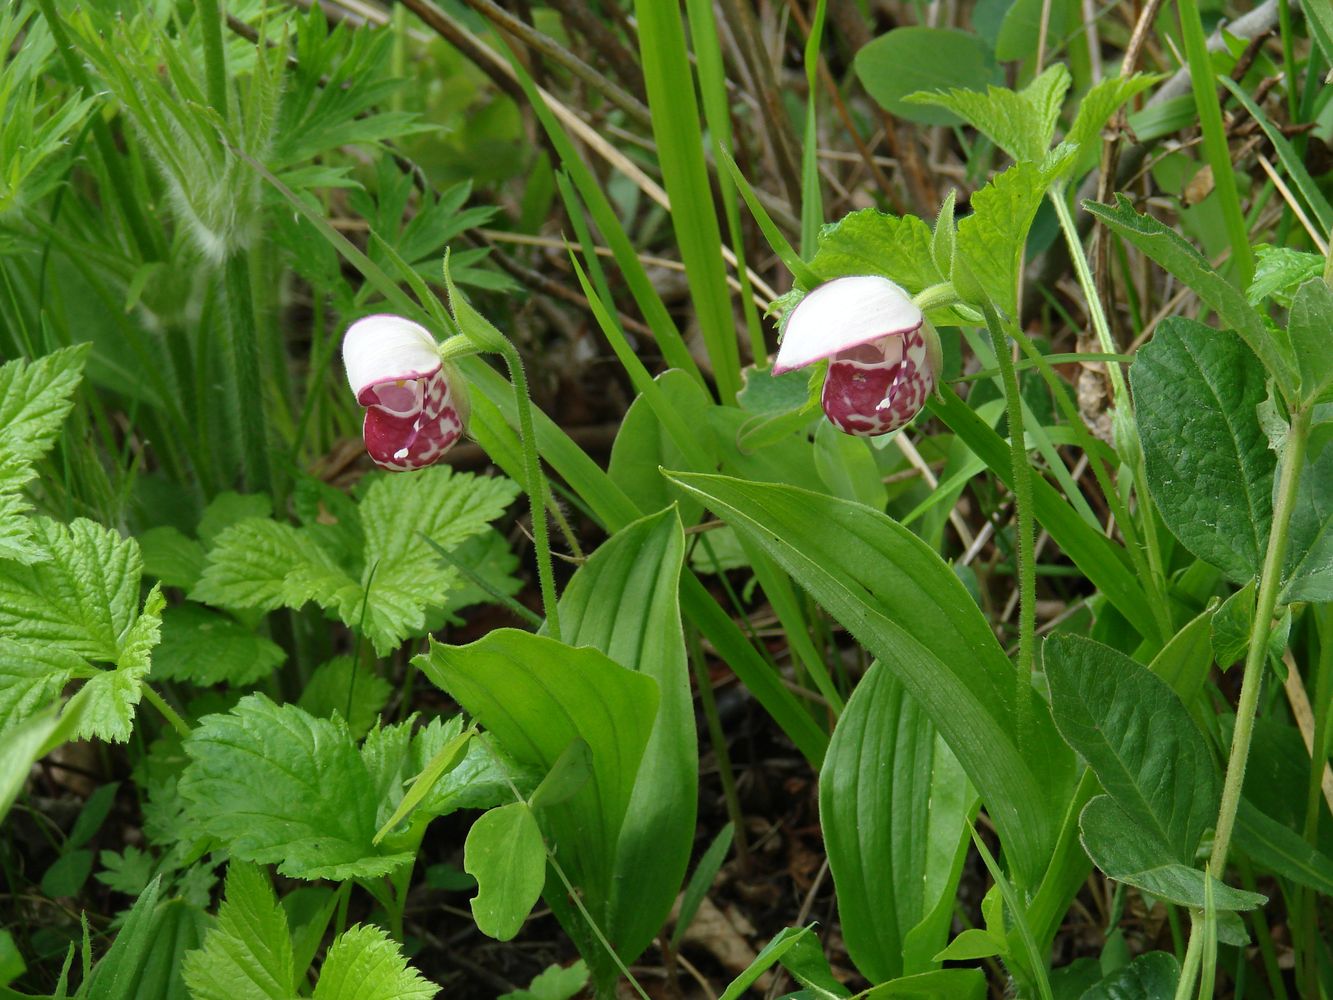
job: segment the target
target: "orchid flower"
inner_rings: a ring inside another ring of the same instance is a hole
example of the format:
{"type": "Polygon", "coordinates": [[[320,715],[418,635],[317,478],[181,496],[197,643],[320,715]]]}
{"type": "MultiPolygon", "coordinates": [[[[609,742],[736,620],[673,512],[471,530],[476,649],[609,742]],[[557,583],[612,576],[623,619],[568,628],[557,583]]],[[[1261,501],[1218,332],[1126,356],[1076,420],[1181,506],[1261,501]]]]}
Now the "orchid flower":
{"type": "Polygon", "coordinates": [[[904,426],[917,414],[934,388],[940,368],[940,351],[937,335],[906,291],[890,280],[877,276],[852,276],[833,279],[810,291],[788,315],[772,373],[777,376],[826,358],[830,361],[821,396],[822,409],[831,423],[845,433],[861,436],[883,435],[904,426]]]}
{"type": "Polygon", "coordinates": [[[364,317],[351,325],[344,336],[342,351],[349,384],[359,404],[366,408],[362,432],[368,453],[377,465],[392,471],[410,471],[436,463],[462,434],[467,412],[466,391],[454,371],[442,362],[435,338],[421,325],[396,315],[381,314],[364,317]]]}

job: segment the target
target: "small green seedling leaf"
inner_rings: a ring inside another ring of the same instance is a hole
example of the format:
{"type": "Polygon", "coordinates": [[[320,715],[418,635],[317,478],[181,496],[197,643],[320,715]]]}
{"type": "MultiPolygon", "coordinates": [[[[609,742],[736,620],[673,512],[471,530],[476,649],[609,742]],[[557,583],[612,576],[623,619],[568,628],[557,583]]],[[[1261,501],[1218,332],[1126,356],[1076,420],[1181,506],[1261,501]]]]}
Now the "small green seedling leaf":
{"type": "Polygon", "coordinates": [[[479,930],[491,937],[503,941],[513,938],[540,896],[545,881],[546,853],[542,835],[531,809],[525,803],[517,802],[490,810],[475,821],[466,838],[464,852],[464,869],[476,878],[479,890],[470,905],[479,930]]]}
{"type": "Polygon", "coordinates": [[[530,807],[535,810],[559,804],[572,798],[592,776],[592,758],[591,749],[585,740],[576,737],[559,757],[529,800],[530,807]]]}

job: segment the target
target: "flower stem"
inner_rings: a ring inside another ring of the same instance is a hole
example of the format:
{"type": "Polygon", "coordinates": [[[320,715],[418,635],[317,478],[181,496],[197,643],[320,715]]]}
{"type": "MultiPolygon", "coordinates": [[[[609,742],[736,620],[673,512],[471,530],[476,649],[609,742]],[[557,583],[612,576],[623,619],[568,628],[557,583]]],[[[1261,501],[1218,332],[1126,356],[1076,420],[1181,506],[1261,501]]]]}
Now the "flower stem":
{"type": "Polygon", "coordinates": [[[1018,537],[1018,570],[1020,593],[1019,663],[1023,688],[1030,687],[1029,677],[1034,665],[1035,619],[1035,550],[1031,469],[1027,458],[1021,396],[1009,345],[1009,339],[995,310],[988,303],[984,311],[1004,387],[1010,444],[1013,487],[1017,514],[1016,521],[1018,537]]]}
{"type": "MultiPolygon", "coordinates": [[[[1252,627],[1211,857],[1207,870],[1216,877],[1223,878],[1243,786],[1272,623],[1288,542],[1288,536],[1312,419],[1312,410],[1308,407],[1292,413],[1285,448],[1281,456],[1281,470],[1266,555],[1261,572],[1252,627]]],[[[1203,914],[1194,910],[1189,944],[1176,998],[1182,1000],[1188,997],[1206,945],[1203,914]]]]}
{"type": "Polygon", "coordinates": [[[1212,854],[1212,868],[1221,876],[1224,870],[1242,790],[1272,623],[1288,542],[1288,536],[1312,419],[1312,409],[1307,407],[1293,413],[1285,447],[1268,546],[1262,570],[1231,746],[1212,854]]]}
{"type": "Polygon", "coordinates": [[[502,352],[509,370],[515,394],[515,399],[525,463],[525,477],[529,496],[533,535],[538,565],[538,572],[548,632],[551,637],[560,642],[561,636],[546,513],[546,489],[538,453],[527,380],[522,361],[516,348],[506,342],[502,352]]]}

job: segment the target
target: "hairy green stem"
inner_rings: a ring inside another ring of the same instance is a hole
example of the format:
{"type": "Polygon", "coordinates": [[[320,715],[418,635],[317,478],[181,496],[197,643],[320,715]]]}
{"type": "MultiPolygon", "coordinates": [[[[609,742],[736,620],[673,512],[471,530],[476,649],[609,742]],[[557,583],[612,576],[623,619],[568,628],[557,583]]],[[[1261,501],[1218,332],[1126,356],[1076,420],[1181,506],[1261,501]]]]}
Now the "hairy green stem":
{"type": "Polygon", "coordinates": [[[1018,553],[1018,570],[1020,594],[1019,662],[1021,687],[1030,692],[1029,678],[1034,666],[1035,620],[1035,548],[1031,470],[1026,453],[1022,401],[1008,339],[998,314],[987,304],[984,311],[1004,387],[1010,444],[1013,485],[1017,513],[1018,553]]]}
{"type": "Polygon", "coordinates": [[[207,93],[209,102],[220,116],[225,125],[229,120],[227,75],[222,35],[222,15],[218,0],[196,0],[196,11],[200,21],[203,44],[207,93]]]}
{"type": "Polygon", "coordinates": [[[533,535],[538,565],[539,579],[548,631],[551,638],[561,642],[561,634],[546,513],[546,491],[538,453],[527,380],[522,360],[516,348],[506,342],[502,353],[509,370],[514,392],[525,464],[525,476],[530,505],[533,535]]]}
{"type": "Polygon", "coordinates": [[[1212,866],[1219,876],[1223,875],[1242,790],[1267,652],[1268,643],[1288,542],[1288,535],[1311,424],[1312,409],[1307,408],[1293,412],[1287,439],[1266,555],[1262,569],[1253,622],[1213,847],[1212,866]]]}
{"type": "Polygon", "coordinates": [[[142,683],[141,688],[144,698],[157,709],[182,738],[188,737],[191,732],[191,728],[177,712],[148,683],[142,683]]]}
{"type": "MultiPolygon", "coordinates": [[[[1266,660],[1268,644],[1288,542],[1288,535],[1312,420],[1312,411],[1309,407],[1293,412],[1281,464],[1280,476],[1265,560],[1261,571],[1258,592],[1214,840],[1208,871],[1219,878],[1223,877],[1242,791],[1266,660]]],[[[1204,914],[1193,910],[1190,938],[1176,999],[1187,1000],[1207,946],[1204,914]]]]}

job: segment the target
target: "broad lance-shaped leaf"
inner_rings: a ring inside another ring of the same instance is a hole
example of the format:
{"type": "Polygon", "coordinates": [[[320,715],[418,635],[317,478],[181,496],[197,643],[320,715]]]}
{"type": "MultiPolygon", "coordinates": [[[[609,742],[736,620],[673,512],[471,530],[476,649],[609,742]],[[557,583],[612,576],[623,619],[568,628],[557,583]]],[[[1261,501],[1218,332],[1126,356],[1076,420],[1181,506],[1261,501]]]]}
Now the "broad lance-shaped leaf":
{"type": "Polygon", "coordinates": [[[26,514],[30,506],[19,491],[35,474],[34,463],[49,451],[72,405],[72,395],[80,381],[90,344],[61,349],[34,361],[15,359],[0,367],[0,559],[32,564],[45,558],[42,542],[31,534],[33,526],[26,514]]]}
{"type": "Polygon", "coordinates": [[[1059,822],[1074,781],[1074,757],[1058,748],[1057,735],[1038,697],[1029,701],[1031,729],[1020,737],[1017,727],[1019,678],[975,604],[953,572],[919,538],[879,512],[827,496],[780,485],[753,483],[720,476],[668,473],[738,531],[758,544],[890,670],[897,675],[939,730],[983,798],[1004,842],[1006,853],[1028,885],[1035,884],[1048,860],[1059,822]]]}
{"type": "Polygon", "coordinates": [[[244,697],[231,712],[205,716],[183,745],[191,760],[178,783],[190,814],[202,829],[225,844],[233,857],[260,863],[276,863],[280,872],[292,877],[342,879],[383,875],[412,860],[412,854],[381,854],[373,845],[379,803],[375,786],[342,718],[316,719],[295,705],[276,705],[259,693],[244,697]]]}
{"type": "Polygon", "coordinates": [[[936,967],[931,960],[947,939],[956,885],[968,841],[964,819],[974,795],[962,769],[928,717],[892,672],[875,663],[857,686],[835,728],[820,776],[820,819],[837,895],[843,938],[858,969],[874,983],[936,967]]]}
{"type": "Polygon", "coordinates": [[[1325,424],[1325,433],[1312,438],[1298,486],[1297,498],[1289,530],[1289,547],[1281,597],[1284,602],[1333,600],[1333,447],[1325,424]]]}
{"type": "Polygon", "coordinates": [[[1261,903],[1264,898],[1226,886],[1193,866],[1201,837],[1216,817],[1220,792],[1215,762],[1188,712],[1171,688],[1145,667],[1112,648],[1071,634],[1048,638],[1043,647],[1043,664],[1051,692],[1051,710],[1062,738],[1088,762],[1107,794],[1094,797],[1084,809],[1080,821],[1083,843],[1090,857],[1107,875],[1184,906],[1203,907],[1207,878],[1218,909],[1245,909],[1261,903]]]}
{"type": "MultiPolygon", "coordinates": [[[[576,648],[530,633],[502,628],[467,646],[455,647],[432,642],[430,650],[413,661],[431,680],[454,697],[519,764],[548,772],[575,739],[582,739],[591,750],[592,778],[570,798],[543,810],[538,819],[561,864],[599,926],[609,925],[615,860],[658,705],[658,684],[650,677],[621,666],[593,647],[576,648]]],[[[548,874],[546,897],[572,935],[579,926],[561,881],[548,874]]],[[[598,946],[584,935],[578,939],[591,961],[598,946]]]]}
{"type": "MultiPolygon", "coordinates": [[[[669,509],[624,527],[603,544],[573,576],[559,601],[564,640],[572,646],[593,646],[622,666],[656,680],[660,696],[658,707],[613,859],[607,930],[627,961],[637,956],[661,929],[681,888],[693,844],[698,792],[698,755],[692,696],[679,605],[679,582],[686,541],[674,509],[669,509]]],[[[605,959],[591,958],[595,975],[604,972],[605,959]]],[[[571,915],[580,927],[583,918],[571,915]]]]}
{"type": "Polygon", "coordinates": [[[1174,231],[1150,216],[1137,214],[1128,199],[1120,194],[1114,207],[1085,201],[1084,208],[1118,234],[1141,250],[1192,290],[1217,314],[1223,324],[1235,331],[1262,362],[1265,369],[1274,376],[1287,399],[1294,399],[1298,380],[1290,343],[1285,333],[1268,327],[1258,312],[1249,305],[1243,293],[1217,273],[1199,251],[1174,231]]]}
{"type": "Polygon", "coordinates": [[[1160,322],[1153,338],[1137,353],[1129,374],[1135,397],[1135,414],[1143,449],[1148,487],[1169,529],[1192,553],[1223,570],[1234,582],[1243,583],[1257,575],[1266,549],[1271,525],[1273,480],[1276,462],[1255,411],[1266,397],[1265,376],[1254,355],[1236,335],[1175,316],[1160,322]]]}

